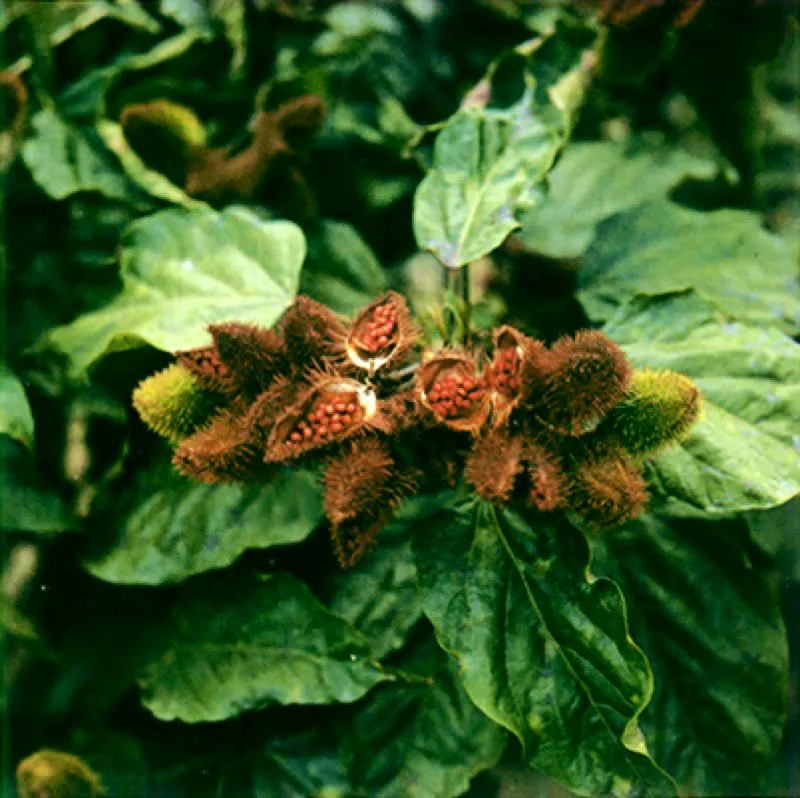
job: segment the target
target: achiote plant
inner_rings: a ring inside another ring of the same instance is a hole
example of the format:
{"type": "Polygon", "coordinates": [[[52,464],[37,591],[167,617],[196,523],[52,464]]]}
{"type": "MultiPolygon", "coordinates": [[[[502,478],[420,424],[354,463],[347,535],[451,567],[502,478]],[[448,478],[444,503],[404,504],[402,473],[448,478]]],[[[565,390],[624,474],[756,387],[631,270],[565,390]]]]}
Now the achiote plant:
{"type": "Polygon", "coordinates": [[[178,353],[177,363],[144,381],[133,395],[134,406],[150,429],[178,444],[172,461],[180,473],[209,484],[266,480],[283,464],[312,462],[324,468],[325,504],[340,565],[351,567],[372,543],[399,503],[426,483],[456,482],[460,475],[486,500],[503,505],[518,500],[541,512],[567,510],[589,528],[601,530],[638,517],[646,505],[647,491],[640,465],[645,458],[687,434],[701,410],[701,391],[686,377],[675,372],[632,371],[622,350],[602,332],[589,330],[561,339],[550,347],[506,325],[494,331],[489,353],[449,347],[438,351],[422,349],[407,303],[393,291],[371,302],[348,323],[308,297],[299,297],[272,330],[234,321],[210,326],[212,345],[178,353]]]}

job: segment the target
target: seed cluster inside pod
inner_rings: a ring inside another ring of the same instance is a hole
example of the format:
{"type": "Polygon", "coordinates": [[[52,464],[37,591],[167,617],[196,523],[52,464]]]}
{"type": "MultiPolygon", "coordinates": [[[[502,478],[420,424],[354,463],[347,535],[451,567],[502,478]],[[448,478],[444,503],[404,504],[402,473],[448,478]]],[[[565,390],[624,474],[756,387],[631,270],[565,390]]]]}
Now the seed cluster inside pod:
{"type": "Polygon", "coordinates": [[[364,322],[362,329],[357,331],[357,346],[368,354],[375,355],[381,354],[384,350],[392,344],[398,325],[397,310],[393,303],[387,302],[376,307],[364,322]]]}
{"type": "Polygon", "coordinates": [[[442,418],[453,419],[467,414],[475,405],[483,400],[486,390],[486,380],[482,377],[475,377],[450,372],[444,375],[434,382],[427,394],[428,401],[434,413],[442,418]]]}
{"type": "Polygon", "coordinates": [[[337,397],[323,404],[318,404],[309,412],[305,418],[301,419],[289,437],[290,442],[299,443],[305,441],[321,441],[340,433],[347,427],[351,426],[356,419],[356,414],[359,406],[355,397],[342,399],[337,397]]]}
{"type": "Polygon", "coordinates": [[[506,393],[518,391],[520,387],[519,373],[521,360],[518,348],[514,346],[499,351],[496,355],[494,360],[487,369],[487,381],[494,390],[501,393],[506,393]]]}

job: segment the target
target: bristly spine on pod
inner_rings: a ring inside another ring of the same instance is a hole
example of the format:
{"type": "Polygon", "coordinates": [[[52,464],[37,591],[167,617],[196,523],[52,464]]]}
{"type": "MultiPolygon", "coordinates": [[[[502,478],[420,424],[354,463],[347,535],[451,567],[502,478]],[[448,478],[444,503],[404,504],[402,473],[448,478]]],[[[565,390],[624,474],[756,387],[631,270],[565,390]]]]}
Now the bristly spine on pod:
{"type": "Polygon", "coordinates": [[[542,393],[532,401],[535,415],[547,426],[563,435],[580,436],[592,431],[611,409],[622,401],[630,379],[631,371],[624,353],[617,344],[600,331],[588,330],[577,333],[574,337],[565,337],[556,342],[547,353],[549,363],[542,393]]]}
{"type": "Polygon", "coordinates": [[[418,475],[408,470],[400,471],[386,441],[372,437],[347,442],[328,462],[324,477],[325,511],[332,528],[332,537],[336,554],[342,568],[351,568],[372,544],[399,504],[416,489],[418,475]]]}
{"type": "Polygon", "coordinates": [[[217,403],[212,395],[203,389],[197,379],[179,364],[172,364],[160,372],[142,381],[132,394],[132,404],[145,424],[155,433],[176,444],[191,434],[199,426],[206,422],[217,408],[217,403]]]}
{"type": "Polygon", "coordinates": [[[647,369],[634,372],[624,399],[611,413],[598,432],[598,436],[616,440],[632,454],[641,457],[655,454],[666,446],[685,437],[702,413],[703,398],[700,389],[685,375],[666,370],[660,371],[647,369]]]}
{"type": "Polygon", "coordinates": [[[506,428],[495,428],[487,431],[476,439],[467,458],[464,470],[464,477],[480,496],[493,503],[504,504],[511,500],[517,478],[523,470],[523,441],[521,437],[513,434],[506,428]]]}

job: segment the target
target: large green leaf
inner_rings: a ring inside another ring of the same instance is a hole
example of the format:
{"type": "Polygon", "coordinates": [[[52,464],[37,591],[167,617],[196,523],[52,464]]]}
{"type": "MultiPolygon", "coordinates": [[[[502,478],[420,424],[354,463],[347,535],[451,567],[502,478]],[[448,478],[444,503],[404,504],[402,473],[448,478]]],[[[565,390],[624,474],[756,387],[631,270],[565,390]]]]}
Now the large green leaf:
{"type": "Polygon", "coordinates": [[[778,506],[800,492],[800,346],[777,330],[766,331],[745,323],[727,321],[713,304],[694,293],[680,295],[638,299],[620,311],[604,330],[622,345],[635,367],[667,368],[688,374],[703,390],[706,398],[704,415],[681,446],[674,446],[656,458],[649,468],[655,507],[675,515],[714,516],[778,506]]]}
{"type": "Polygon", "coordinates": [[[447,266],[454,268],[463,266],[495,249],[519,224],[519,216],[542,198],[541,184],[566,140],[572,121],[572,112],[582,99],[588,60],[582,63],[580,47],[570,48],[565,37],[560,48],[551,53],[546,49],[548,37],[543,36],[522,45],[493,64],[484,79],[458,111],[437,135],[431,168],[417,189],[414,202],[413,223],[417,244],[422,249],[432,251],[447,266]],[[504,93],[503,81],[498,77],[513,60],[522,67],[516,71],[524,88],[512,104],[502,107],[488,107],[485,98],[495,92],[504,93]]]}
{"type": "Polygon", "coordinates": [[[528,761],[582,795],[673,793],[671,782],[647,755],[636,721],[653,692],[652,676],[646,658],[629,638],[623,597],[614,582],[587,578],[589,555],[586,541],[576,529],[563,523],[557,528],[548,520],[535,520],[473,500],[442,510],[415,539],[415,551],[424,611],[434,625],[439,643],[458,658],[463,683],[472,701],[495,722],[511,730],[523,743],[528,761]]]}
{"type": "Polygon", "coordinates": [[[191,723],[223,720],[271,704],[324,704],[356,701],[376,684],[388,677],[371,657],[369,641],[343,620],[331,614],[316,599],[305,584],[290,575],[278,574],[256,580],[237,576],[194,585],[174,607],[171,641],[168,649],[146,667],[141,680],[143,704],[160,720],[177,719],[191,723]]]}
{"type": "Polygon", "coordinates": [[[22,384],[10,369],[0,360],[0,435],[7,435],[22,443],[29,448],[33,445],[34,435],[34,422],[29,404],[22,384]]]}
{"type": "Polygon", "coordinates": [[[435,497],[413,499],[407,503],[393,522],[381,531],[377,546],[353,568],[334,577],[330,607],[334,613],[344,618],[369,637],[372,643],[374,656],[382,658],[402,647],[408,634],[422,616],[422,611],[417,590],[417,573],[411,550],[412,529],[434,510],[435,497]]]}
{"type": "Polygon", "coordinates": [[[742,523],[682,521],[670,524],[649,515],[602,539],[602,560],[594,567],[620,581],[629,601],[632,629],[650,659],[655,673],[655,695],[639,721],[655,759],[680,782],[687,795],[733,795],[776,794],[769,782],[770,768],[779,754],[787,703],[787,641],[778,603],[765,578],[747,559],[747,532],[742,523]]]}
{"type": "Polygon", "coordinates": [[[351,781],[358,786],[362,794],[377,798],[447,798],[465,793],[474,775],[496,764],[506,744],[508,735],[475,707],[460,684],[455,664],[431,641],[410,659],[404,658],[403,666],[423,673],[428,683],[379,686],[368,698],[344,734],[348,771],[351,781]]]}
{"type": "Polygon", "coordinates": [[[800,329],[800,305],[797,283],[797,267],[784,241],[762,229],[759,215],[739,210],[695,212],[664,201],[645,205],[613,217],[600,225],[597,237],[584,258],[579,275],[578,297],[591,319],[608,320],[620,306],[637,294],[654,295],[693,289],[718,302],[734,319],[777,327],[791,334],[800,329]]]}
{"type": "Polygon", "coordinates": [[[308,235],[308,258],[302,274],[301,285],[302,292],[329,306],[337,313],[351,313],[365,305],[386,288],[386,278],[373,252],[351,225],[333,221],[324,221],[316,231],[308,235]]]}
{"type": "Polygon", "coordinates": [[[280,473],[264,485],[203,485],[194,483],[174,473],[170,467],[166,474],[162,468],[151,482],[152,488],[122,522],[119,541],[106,553],[85,563],[86,569],[96,577],[115,583],[152,585],[181,581],[194,574],[228,566],[246,549],[290,544],[303,540],[315,529],[322,517],[322,509],[315,477],[308,472],[290,471],[280,473]]]}
{"type": "Polygon", "coordinates": [[[553,258],[573,258],[581,256],[593,241],[599,222],[627,209],[665,197],[670,190],[688,176],[711,177],[715,165],[677,150],[626,155],[623,147],[610,142],[575,143],[568,147],[549,177],[549,190],[542,202],[523,217],[519,234],[526,247],[535,252],[553,258]]]}
{"type": "Polygon", "coordinates": [[[66,122],[52,109],[45,109],[38,112],[32,119],[33,133],[22,146],[22,158],[37,183],[52,199],[61,200],[79,192],[98,192],[111,199],[130,201],[133,197],[133,188],[111,156],[100,144],[89,137],[87,131],[66,122]]]}
{"type": "Polygon", "coordinates": [[[293,300],[298,285],[300,269],[305,255],[305,241],[300,228],[288,221],[265,222],[242,208],[229,208],[220,213],[206,210],[171,209],[154,214],[130,224],[123,236],[121,258],[122,293],[108,305],[48,334],[44,343],[53,345],[70,356],[72,372],[80,375],[103,355],[148,344],[163,350],[174,351],[207,343],[207,324],[232,319],[271,326],[293,300]]]}

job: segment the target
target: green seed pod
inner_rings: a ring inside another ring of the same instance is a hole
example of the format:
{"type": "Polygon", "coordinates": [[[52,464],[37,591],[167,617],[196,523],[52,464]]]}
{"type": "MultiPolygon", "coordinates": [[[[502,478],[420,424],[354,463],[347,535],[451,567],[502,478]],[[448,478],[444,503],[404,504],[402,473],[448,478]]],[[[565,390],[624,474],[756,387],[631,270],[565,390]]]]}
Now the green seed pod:
{"type": "Polygon", "coordinates": [[[702,394],[697,386],[685,375],[670,371],[647,370],[634,372],[624,400],[614,410],[598,432],[618,441],[632,454],[639,457],[652,454],[670,443],[678,441],[686,435],[699,416],[702,408],[702,394]]]}
{"type": "Polygon", "coordinates": [[[132,404],[144,422],[151,430],[174,443],[178,443],[193,433],[195,429],[206,421],[217,408],[209,394],[201,388],[196,378],[179,364],[173,364],[162,371],[142,381],[133,393],[132,404]]]}
{"type": "Polygon", "coordinates": [[[20,798],[39,798],[44,795],[53,798],[95,798],[106,794],[100,778],[79,758],[70,754],[49,750],[40,750],[20,762],[16,772],[18,790],[20,798]]]}

